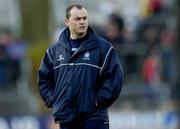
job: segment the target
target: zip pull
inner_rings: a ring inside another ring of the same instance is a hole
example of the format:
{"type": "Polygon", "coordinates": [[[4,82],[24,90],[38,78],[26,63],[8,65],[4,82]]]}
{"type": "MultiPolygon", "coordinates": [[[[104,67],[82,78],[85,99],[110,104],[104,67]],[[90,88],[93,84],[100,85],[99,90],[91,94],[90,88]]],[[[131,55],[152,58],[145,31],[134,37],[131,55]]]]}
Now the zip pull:
{"type": "Polygon", "coordinates": [[[73,63],[69,63],[70,66],[71,64],[71,66],[75,64],[73,63]]]}
{"type": "Polygon", "coordinates": [[[77,48],[77,49],[73,54],[71,57],[71,58],[76,54],[77,54],[80,48],[81,47],[77,48]]]}

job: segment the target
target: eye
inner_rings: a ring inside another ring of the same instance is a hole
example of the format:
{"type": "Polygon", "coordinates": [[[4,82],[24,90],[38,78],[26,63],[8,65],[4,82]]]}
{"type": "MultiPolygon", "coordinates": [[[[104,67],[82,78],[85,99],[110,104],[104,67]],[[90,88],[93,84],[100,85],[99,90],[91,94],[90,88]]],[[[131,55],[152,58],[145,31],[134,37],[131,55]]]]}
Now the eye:
{"type": "Polygon", "coordinates": [[[86,19],[87,21],[87,16],[83,17],[75,17],[74,20],[76,21],[80,21],[81,19],[85,21],[86,19]]]}
{"type": "Polygon", "coordinates": [[[86,15],[84,18],[83,16],[83,20],[87,20],[87,19],[86,15]]]}
{"type": "Polygon", "coordinates": [[[74,18],[75,21],[78,21],[82,19],[79,17],[74,18]]]}

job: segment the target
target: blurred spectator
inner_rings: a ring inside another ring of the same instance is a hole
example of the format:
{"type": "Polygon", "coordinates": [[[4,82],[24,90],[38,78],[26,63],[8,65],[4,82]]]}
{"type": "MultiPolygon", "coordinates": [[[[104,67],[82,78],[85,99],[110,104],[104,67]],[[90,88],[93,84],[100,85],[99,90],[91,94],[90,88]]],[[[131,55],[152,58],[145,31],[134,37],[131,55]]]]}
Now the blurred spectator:
{"type": "Polygon", "coordinates": [[[20,40],[15,39],[8,31],[2,31],[0,35],[0,87],[6,87],[12,84],[12,85],[16,85],[15,84],[20,75],[21,69],[21,62],[25,54],[26,48],[24,43],[20,40]]]}
{"type": "Polygon", "coordinates": [[[142,70],[142,78],[145,84],[149,86],[159,86],[160,84],[160,71],[159,66],[160,68],[159,59],[159,58],[156,52],[152,50],[151,50],[147,57],[145,59],[143,63],[142,70]]]}
{"type": "Polygon", "coordinates": [[[4,33],[0,33],[0,87],[4,87],[5,86],[8,84],[8,73],[7,71],[9,63],[9,57],[7,51],[7,46],[10,41],[11,43],[11,37],[9,37],[8,32],[2,32],[4,33]]]}
{"type": "Polygon", "coordinates": [[[162,77],[163,81],[168,82],[172,84],[176,81],[177,77],[177,70],[175,53],[173,47],[173,46],[175,42],[175,32],[171,29],[166,27],[162,32],[160,36],[160,40],[162,48],[162,77]]]}
{"type": "Polygon", "coordinates": [[[154,16],[161,13],[163,10],[163,5],[164,7],[162,0],[141,0],[140,3],[141,4],[140,9],[140,14],[145,17],[154,16]]]}
{"type": "Polygon", "coordinates": [[[145,86],[146,86],[146,90],[148,94],[146,97],[147,97],[147,99],[153,100],[156,104],[160,104],[162,101],[162,99],[160,95],[161,90],[160,88],[161,84],[160,69],[160,58],[157,52],[152,48],[147,56],[144,60],[142,66],[142,80],[145,86]]]}
{"type": "Polygon", "coordinates": [[[163,7],[162,2],[162,0],[150,0],[149,2],[149,6],[148,4],[149,8],[148,6],[149,9],[152,14],[155,15],[161,12],[162,10],[162,5],[163,7]]]}
{"type": "Polygon", "coordinates": [[[123,18],[119,15],[115,13],[112,13],[109,17],[109,19],[106,27],[105,28],[105,36],[107,39],[108,40],[111,42],[112,42],[113,46],[118,49],[121,47],[119,46],[125,42],[124,39],[124,22],[123,18]]]}
{"type": "Polygon", "coordinates": [[[22,41],[19,39],[13,39],[15,40],[11,42],[7,48],[7,52],[10,59],[10,65],[11,67],[9,68],[9,72],[11,72],[9,79],[13,82],[16,82],[19,78],[21,74],[21,65],[22,61],[24,58],[26,54],[25,55],[26,51],[26,44],[22,41]]]}
{"type": "Polygon", "coordinates": [[[0,87],[7,85],[8,81],[8,76],[6,71],[8,62],[8,59],[7,54],[5,50],[5,45],[4,47],[1,43],[0,46],[0,87]]]}

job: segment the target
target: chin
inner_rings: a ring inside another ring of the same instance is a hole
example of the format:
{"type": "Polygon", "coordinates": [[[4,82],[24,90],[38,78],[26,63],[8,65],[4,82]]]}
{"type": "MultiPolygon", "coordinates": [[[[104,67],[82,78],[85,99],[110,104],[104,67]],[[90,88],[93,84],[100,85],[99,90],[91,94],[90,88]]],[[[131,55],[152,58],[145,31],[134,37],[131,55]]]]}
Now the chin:
{"type": "Polygon", "coordinates": [[[87,32],[87,28],[83,28],[85,29],[79,29],[79,33],[86,33],[87,32]]]}
{"type": "Polygon", "coordinates": [[[87,31],[87,30],[83,31],[79,31],[78,33],[81,35],[85,34],[87,31]]]}

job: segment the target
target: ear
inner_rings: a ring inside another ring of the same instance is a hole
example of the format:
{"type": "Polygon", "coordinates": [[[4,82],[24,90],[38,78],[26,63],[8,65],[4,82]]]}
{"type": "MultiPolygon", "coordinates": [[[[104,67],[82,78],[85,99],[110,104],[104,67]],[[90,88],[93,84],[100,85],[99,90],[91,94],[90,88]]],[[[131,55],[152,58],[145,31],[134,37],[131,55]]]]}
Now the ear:
{"type": "Polygon", "coordinates": [[[68,27],[69,23],[68,25],[69,21],[66,17],[64,20],[64,22],[68,27]]]}

